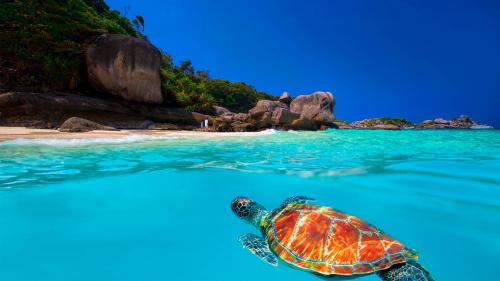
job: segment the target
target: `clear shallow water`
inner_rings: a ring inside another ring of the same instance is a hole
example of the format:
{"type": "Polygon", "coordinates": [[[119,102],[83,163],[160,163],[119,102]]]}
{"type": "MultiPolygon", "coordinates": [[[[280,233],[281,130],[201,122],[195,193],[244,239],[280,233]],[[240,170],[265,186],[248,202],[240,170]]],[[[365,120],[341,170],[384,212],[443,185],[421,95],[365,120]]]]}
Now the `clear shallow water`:
{"type": "MultiPolygon", "coordinates": [[[[437,280],[500,280],[500,131],[398,131],[263,132],[256,135],[244,134],[224,138],[190,137],[155,138],[134,136],[118,140],[21,140],[0,142],[0,280],[320,280],[314,276],[282,265],[276,268],[267,265],[241,248],[236,239],[239,234],[257,231],[236,218],[229,209],[229,201],[240,194],[250,196],[271,209],[290,195],[306,195],[316,198],[319,202],[358,216],[377,226],[409,246],[419,249],[421,263],[431,271],[437,280]]],[[[367,276],[357,280],[378,280],[376,276],[367,276]]]]}

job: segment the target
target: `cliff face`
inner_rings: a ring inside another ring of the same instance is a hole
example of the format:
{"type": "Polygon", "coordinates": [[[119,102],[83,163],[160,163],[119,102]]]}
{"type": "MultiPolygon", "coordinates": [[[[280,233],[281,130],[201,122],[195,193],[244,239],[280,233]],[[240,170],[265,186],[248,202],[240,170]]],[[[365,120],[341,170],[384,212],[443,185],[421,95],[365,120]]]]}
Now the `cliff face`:
{"type": "Polygon", "coordinates": [[[145,40],[123,35],[105,34],[98,37],[89,47],[86,53],[87,71],[90,82],[94,88],[99,90],[104,93],[108,93],[122,98],[129,101],[133,101],[142,103],[163,104],[163,99],[161,90],[160,73],[161,54],[154,46],[145,40]]]}
{"type": "Polygon", "coordinates": [[[35,128],[52,129],[58,128],[68,119],[72,117],[79,117],[111,127],[121,129],[146,129],[156,124],[174,123],[183,126],[187,126],[186,129],[193,129],[198,123],[193,114],[181,108],[175,108],[158,105],[141,104],[117,99],[108,99],[73,93],[54,92],[46,93],[12,92],[0,93],[0,126],[19,126],[35,128]]]}
{"type": "Polygon", "coordinates": [[[118,12],[112,11],[103,1],[93,0],[48,0],[44,1],[28,0],[8,0],[0,2],[0,36],[2,43],[0,47],[0,90],[49,91],[54,90],[89,90],[85,72],[85,59],[84,54],[88,44],[95,36],[105,33],[123,34],[135,37],[142,36],[132,26],[128,19],[120,16],[118,12]]]}

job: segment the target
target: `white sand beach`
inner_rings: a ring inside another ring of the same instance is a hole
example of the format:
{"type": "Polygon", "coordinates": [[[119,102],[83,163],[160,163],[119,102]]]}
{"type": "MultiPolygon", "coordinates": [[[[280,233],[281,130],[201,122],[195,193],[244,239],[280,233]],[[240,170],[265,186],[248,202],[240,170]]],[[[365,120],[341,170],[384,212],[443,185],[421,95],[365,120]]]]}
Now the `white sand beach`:
{"type": "Polygon", "coordinates": [[[80,132],[72,133],[49,129],[34,129],[22,127],[0,127],[0,141],[19,139],[41,139],[45,138],[50,139],[69,139],[118,138],[136,135],[142,135],[164,137],[172,136],[185,137],[223,137],[246,136],[251,136],[267,134],[272,134],[275,130],[269,130],[257,132],[214,132],[192,131],[170,130],[130,130],[108,131],[96,130],[88,132],[80,132]]]}

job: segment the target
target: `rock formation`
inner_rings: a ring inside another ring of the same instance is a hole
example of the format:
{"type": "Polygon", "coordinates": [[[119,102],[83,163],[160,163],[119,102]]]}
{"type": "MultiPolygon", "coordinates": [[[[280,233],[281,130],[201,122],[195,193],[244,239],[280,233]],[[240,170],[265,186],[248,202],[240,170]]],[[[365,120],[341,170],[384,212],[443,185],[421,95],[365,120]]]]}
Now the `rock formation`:
{"type": "Polygon", "coordinates": [[[273,125],[280,126],[287,126],[285,125],[290,124],[295,120],[296,120],[300,118],[300,114],[292,112],[287,109],[279,107],[272,112],[271,120],[273,125]]]}
{"type": "Polygon", "coordinates": [[[477,123],[469,117],[465,115],[462,115],[455,119],[448,120],[441,118],[437,118],[433,120],[427,120],[415,125],[403,118],[376,118],[366,119],[359,121],[355,121],[348,125],[339,123],[339,127],[342,129],[347,129],[351,128],[358,129],[377,129],[388,130],[411,129],[470,129],[468,128],[477,129],[487,129],[492,128],[491,126],[483,125],[477,123]]]}
{"type": "Polygon", "coordinates": [[[232,112],[228,109],[224,107],[220,106],[214,106],[214,109],[217,116],[229,115],[233,115],[236,114],[232,112]]]}
{"type": "Polygon", "coordinates": [[[180,108],[174,108],[156,105],[138,104],[126,101],[105,99],[72,93],[41,93],[9,92],[0,94],[0,111],[2,115],[0,125],[7,126],[22,126],[38,128],[57,128],[66,120],[71,117],[78,117],[94,121],[107,126],[122,129],[146,129],[155,122],[164,123],[172,123],[190,128],[198,124],[192,113],[180,108]]]}
{"type": "Polygon", "coordinates": [[[113,130],[111,131],[118,130],[112,127],[106,126],[105,126],[95,122],[85,119],[77,117],[72,117],[68,119],[57,129],[62,132],[86,132],[96,130],[113,130]]]}
{"type": "Polygon", "coordinates": [[[242,132],[255,131],[254,125],[250,123],[237,121],[231,124],[231,128],[233,132],[242,132]]]}
{"type": "Polygon", "coordinates": [[[320,129],[321,127],[318,123],[313,120],[309,119],[300,119],[300,118],[295,120],[289,124],[287,124],[283,127],[286,129],[293,130],[300,130],[315,131],[320,129]]]}
{"type": "Polygon", "coordinates": [[[335,125],[337,125],[339,129],[352,129],[353,127],[347,122],[343,120],[336,120],[334,121],[335,125]]]}
{"type": "Polygon", "coordinates": [[[272,118],[273,116],[273,112],[278,109],[283,109],[288,110],[288,106],[285,104],[278,101],[265,100],[261,100],[257,102],[255,107],[249,110],[249,119],[251,119],[256,128],[259,129],[269,128],[273,126],[273,122],[272,118]]]}
{"type": "Polygon", "coordinates": [[[163,101],[160,82],[160,68],[161,56],[159,51],[146,40],[117,34],[105,34],[98,37],[89,47],[86,54],[87,69],[89,80],[93,87],[98,91],[118,96],[126,100],[143,103],[161,104],[163,101]]]}
{"type": "Polygon", "coordinates": [[[315,130],[329,128],[337,128],[338,126],[333,122],[335,118],[332,112],[334,105],[333,95],[328,92],[317,92],[310,95],[306,95],[300,96],[290,102],[290,106],[286,103],[291,100],[286,92],[281,96],[279,101],[263,100],[258,101],[257,105],[249,111],[248,118],[249,123],[254,124],[254,128],[258,129],[273,128],[271,127],[296,130],[315,130]]]}
{"type": "Polygon", "coordinates": [[[335,104],[333,95],[329,92],[316,92],[309,95],[302,95],[297,97],[291,102],[290,107],[291,112],[300,114],[300,119],[306,119],[313,120],[317,122],[322,125],[332,125],[335,119],[333,112],[333,108],[335,104]]]}
{"type": "Polygon", "coordinates": [[[359,121],[351,122],[350,127],[357,129],[375,129],[392,130],[396,130],[408,128],[413,128],[413,124],[405,119],[403,118],[389,118],[383,117],[385,118],[374,118],[366,119],[359,121]]]}
{"type": "Polygon", "coordinates": [[[465,115],[461,115],[460,117],[454,119],[448,120],[441,118],[437,118],[433,120],[426,120],[421,123],[414,126],[419,129],[463,129],[472,128],[480,125],[473,120],[469,117],[465,115]]]}
{"type": "Polygon", "coordinates": [[[292,100],[288,93],[289,92],[283,92],[283,94],[279,97],[278,101],[283,103],[289,106],[292,100]]]}

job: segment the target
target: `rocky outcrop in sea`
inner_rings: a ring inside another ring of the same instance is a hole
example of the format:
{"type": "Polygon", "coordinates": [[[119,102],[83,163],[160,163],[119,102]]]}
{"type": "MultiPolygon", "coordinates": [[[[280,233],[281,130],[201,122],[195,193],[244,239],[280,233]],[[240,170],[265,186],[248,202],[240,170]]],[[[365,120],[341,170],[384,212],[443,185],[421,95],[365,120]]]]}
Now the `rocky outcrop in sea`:
{"type": "Polygon", "coordinates": [[[462,115],[459,117],[454,119],[448,120],[442,118],[438,118],[433,120],[427,120],[415,125],[415,128],[422,129],[455,129],[484,128],[482,129],[492,128],[491,126],[483,125],[477,123],[468,116],[462,115]]]}
{"type": "Polygon", "coordinates": [[[253,131],[267,129],[271,128],[287,130],[323,130],[329,128],[339,128],[334,122],[335,118],[333,114],[334,100],[333,95],[328,92],[317,92],[307,95],[303,95],[293,99],[285,92],[278,101],[266,100],[260,100],[247,114],[243,113],[234,113],[225,108],[218,106],[214,108],[218,115],[209,118],[210,130],[215,131],[253,131]]]}
{"type": "Polygon", "coordinates": [[[405,119],[403,118],[371,118],[369,119],[365,119],[360,121],[356,121],[349,124],[350,127],[356,129],[372,129],[393,130],[398,130],[408,128],[412,128],[413,124],[405,119]]]}
{"type": "Polygon", "coordinates": [[[371,118],[353,122],[349,124],[344,121],[336,121],[337,125],[342,129],[369,129],[390,130],[413,129],[492,129],[493,127],[483,124],[479,124],[466,115],[462,115],[459,117],[454,119],[448,120],[441,118],[437,118],[433,120],[426,120],[417,124],[413,124],[409,121],[403,118],[371,118]]]}

